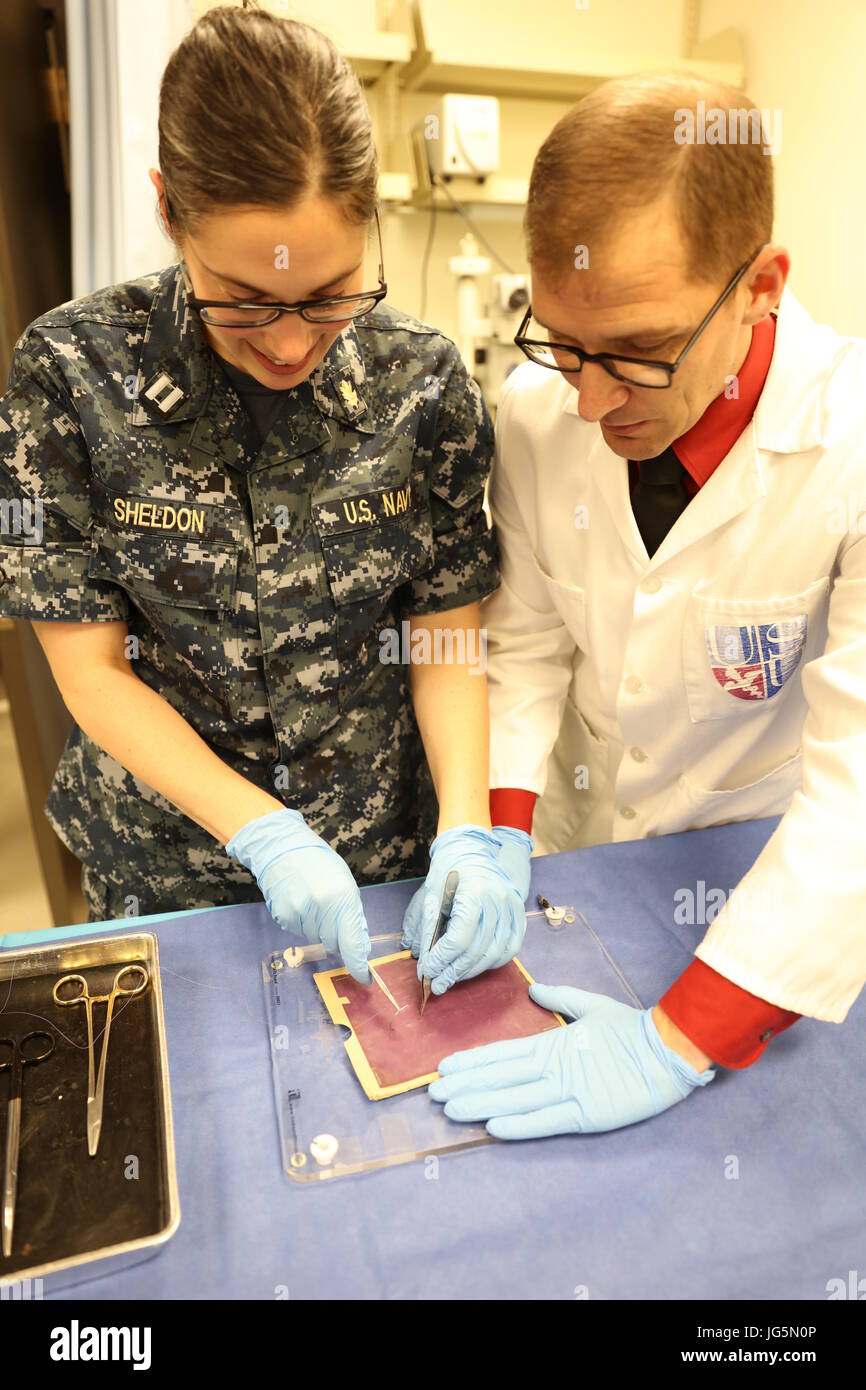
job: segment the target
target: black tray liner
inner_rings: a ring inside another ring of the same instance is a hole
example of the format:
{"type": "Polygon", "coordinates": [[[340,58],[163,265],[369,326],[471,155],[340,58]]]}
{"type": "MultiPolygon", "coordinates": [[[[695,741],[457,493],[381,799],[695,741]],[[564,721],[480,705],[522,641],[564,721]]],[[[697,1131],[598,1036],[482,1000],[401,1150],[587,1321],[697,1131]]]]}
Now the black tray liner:
{"type": "MultiPolygon", "coordinates": [[[[0,1276],[159,1233],[169,1222],[165,1143],[156,1080],[159,1073],[157,1021],[152,982],[140,996],[115,999],[108,1052],[102,1130],[96,1157],[88,1155],[86,1129],[88,1062],[86,1011],[83,1005],[63,1008],[52,1001],[53,983],[74,966],[48,974],[28,975],[25,968],[10,981],[0,979],[0,1037],[21,1037],[35,1029],[51,1027],[56,1035],[56,1053],[42,1064],[23,1068],[18,1189],[11,1258],[4,1259],[0,1250],[0,1276]],[[137,1178],[126,1176],[132,1170],[130,1155],[138,1158],[137,1178]]],[[[123,964],[148,963],[138,959],[80,968],[92,994],[108,994],[117,971],[123,964]]],[[[4,1168],[10,1073],[0,1071],[0,1184],[4,1168]]],[[[107,1005],[93,1005],[95,1077],[98,1073],[107,1005]]]]}

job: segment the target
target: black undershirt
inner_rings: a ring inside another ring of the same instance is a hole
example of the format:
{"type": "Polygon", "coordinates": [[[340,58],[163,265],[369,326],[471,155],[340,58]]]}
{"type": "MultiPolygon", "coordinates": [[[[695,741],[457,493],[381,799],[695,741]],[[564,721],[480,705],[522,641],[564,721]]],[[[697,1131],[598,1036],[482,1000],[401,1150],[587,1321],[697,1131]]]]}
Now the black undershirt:
{"type": "Polygon", "coordinates": [[[272,389],[215,353],[220,366],[228,378],[251,418],[262,440],[266,438],[273,426],[289,393],[287,389],[272,389]]]}

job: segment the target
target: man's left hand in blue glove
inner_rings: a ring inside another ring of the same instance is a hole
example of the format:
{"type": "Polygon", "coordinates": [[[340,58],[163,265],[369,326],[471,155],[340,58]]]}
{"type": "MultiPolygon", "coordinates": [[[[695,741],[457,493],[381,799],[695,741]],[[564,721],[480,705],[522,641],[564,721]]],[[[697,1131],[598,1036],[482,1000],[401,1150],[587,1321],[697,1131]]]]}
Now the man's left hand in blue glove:
{"type": "Polygon", "coordinates": [[[438,834],[430,849],[431,866],[424,885],[414,894],[403,921],[403,945],[419,956],[418,977],[431,979],[433,993],[439,996],[459,980],[470,978],[507,963],[520,950],[526,927],[524,901],[529,885],[529,857],[532,847],[531,838],[521,831],[500,827],[490,830],[476,825],[462,825],[438,834]],[[447,874],[456,869],[460,880],[446,932],[431,952],[429,946],[439,913],[447,874]]]}
{"type": "Polygon", "coordinates": [[[638,1010],[600,994],[573,988],[532,984],[530,994],[537,1004],[575,1020],[567,1026],[526,1038],[510,1040],[452,1054],[439,1063],[440,1078],[428,1088],[431,1099],[445,1103],[445,1114],[453,1120],[486,1121],[489,1134],[501,1139],[528,1139],[564,1133],[588,1133],[619,1128],[657,1115],[716,1077],[711,1061],[658,1008],[638,1010]]]}

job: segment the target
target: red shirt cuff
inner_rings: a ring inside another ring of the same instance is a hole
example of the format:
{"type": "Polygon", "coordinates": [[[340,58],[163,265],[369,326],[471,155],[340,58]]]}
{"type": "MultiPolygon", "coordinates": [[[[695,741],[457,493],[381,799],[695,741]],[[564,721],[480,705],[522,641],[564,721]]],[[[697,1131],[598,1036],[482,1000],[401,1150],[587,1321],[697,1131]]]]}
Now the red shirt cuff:
{"type": "Polygon", "coordinates": [[[699,959],[695,958],[659,1001],[660,1007],[680,1030],[717,1063],[728,1068],[739,1069],[749,1066],[763,1053],[770,1038],[792,1025],[801,1015],[777,1007],[741,988],[699,959]]]}
{"type": "Polygon", "coordinates": [[[522,789],[510,788],[497,788],[490,791],[489,801],[491,824],[513,827],[531,835],[532,820],[537,794],[522,789]]]}

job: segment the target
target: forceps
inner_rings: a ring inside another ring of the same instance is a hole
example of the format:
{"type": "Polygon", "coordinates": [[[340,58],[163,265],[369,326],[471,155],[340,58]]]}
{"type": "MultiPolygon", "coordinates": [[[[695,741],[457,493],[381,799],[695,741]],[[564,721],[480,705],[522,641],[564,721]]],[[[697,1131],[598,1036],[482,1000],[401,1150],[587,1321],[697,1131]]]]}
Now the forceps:
{"type": "Polygon", "coordinates": [[[18,1040],[0,1037],[0,1049],[11,1048],[11,1055],[6,1059],[0,1050],[0,1071],[10,1070],[10,1076],[2,1220],[2,1248],[4,1257],[8,1258],[11,1254],[17,1188],[23,1067],[35,1065],[49,1058],[54,1053],[56,1042],[54,1035],[46,1031],[33,1031],[18,1040]]]}
{"type": "Polygon", "coordinates": [[[95,1156],[101,1135],[106,1067],[109,1038],[115,999],[136,996],[145,989],[149,979],[148,971],[141,964],[131,964],[120,969],[116,974],[109,994],[91,995],[86,979],[81,974],[68,974],[57,980],[53,988],[53,999],[58,1005],[72,1007],[84,1003],[87,1018],[88,1046],[87,1140],[89,1156],[95,1156]],[[94,1050],[93,1005],[97,1003],[107,1003],[107,1009],[103,1041],[97,1078],[94,1084],[94,1050]],[[121,982],[128,975],[138,976],[138,983],[133,987],[124,986],[121,982]],[[73,985],[77,992],[64,998],[58,992],[65,986],[73,985]]]}

